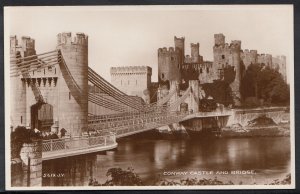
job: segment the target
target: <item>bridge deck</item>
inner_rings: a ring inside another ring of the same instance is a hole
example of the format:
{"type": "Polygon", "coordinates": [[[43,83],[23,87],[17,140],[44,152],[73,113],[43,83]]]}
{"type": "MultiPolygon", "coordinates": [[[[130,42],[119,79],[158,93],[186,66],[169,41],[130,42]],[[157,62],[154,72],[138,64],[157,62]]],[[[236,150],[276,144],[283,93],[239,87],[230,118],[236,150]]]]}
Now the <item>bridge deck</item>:
{"type": "Polygon", "coordinates": [[[43,141],[42,152],[42,160],[49,160],[59,158],[84,154],[103,151],[110,150],[116,148],[118,144],[117,144],[115,136],[115,133],[110,135],[103,136],[87,137],[69,138],[50,140],[43,141]]]}
{"type": "Polygon", "coordinates": [[[179,121],[183,121],[195,118],[199,118],[216,117],[220,117],[231,116],[233,112],[230,110],[225,110],[227,111],[217,112],[218,111],[210,112],[203,112],[193,113],[188,115],[179,121]]]}

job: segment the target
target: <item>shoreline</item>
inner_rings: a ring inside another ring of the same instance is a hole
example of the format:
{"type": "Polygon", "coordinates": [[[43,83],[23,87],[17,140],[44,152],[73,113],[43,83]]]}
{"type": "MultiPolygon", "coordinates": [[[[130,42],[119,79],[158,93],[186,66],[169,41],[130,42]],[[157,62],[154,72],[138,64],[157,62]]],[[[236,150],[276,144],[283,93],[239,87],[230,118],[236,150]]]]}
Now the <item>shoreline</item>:
{"type": "Polygon", "coordinates": [[[271,125],[261,126],[241,127],[236,128],[232,127],[227,127],[223,128],[221,133],[221,137],[248,137],[246,138],[253,137],[290,137],[290,124],[289,124],[283,123],[285,124],[271,125]]]}

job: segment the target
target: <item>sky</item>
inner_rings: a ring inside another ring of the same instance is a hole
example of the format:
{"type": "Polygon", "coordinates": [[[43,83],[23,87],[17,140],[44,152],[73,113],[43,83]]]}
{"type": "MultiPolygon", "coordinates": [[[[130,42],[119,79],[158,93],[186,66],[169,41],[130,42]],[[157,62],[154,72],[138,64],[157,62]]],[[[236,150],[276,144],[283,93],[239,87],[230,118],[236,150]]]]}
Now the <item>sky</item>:
{"type": "Polygon", "coordinates": [[[190,54],[190,43],[200,43],[200,54],[207,60],[213,60],[214,34],[223,33],[228,43],[232,40],[242,40],[242,49],[254,49],[261,53],[268,53],[274,55],[287,55],[288,71],[293,70],[293,7],[289,5],[270,5],[202,6],[106,6],[52,7],[8,7],[4,8],[5,31],[5,44],[9,46],[9,36],[15,35],[19,38],[23,36],[29,36],[36,40],[36,53],[41,53],[56,49],[56,34],[63,32],[72,32],[75,36],[75,32],[83,32],[89,36],[89,66],[110,82],[110,66],[149,66],[153,69],[152,81],[157,81],[157,49],[163,47],[174,47],[174,36],[185,37],[185,54],[190,54]]]}

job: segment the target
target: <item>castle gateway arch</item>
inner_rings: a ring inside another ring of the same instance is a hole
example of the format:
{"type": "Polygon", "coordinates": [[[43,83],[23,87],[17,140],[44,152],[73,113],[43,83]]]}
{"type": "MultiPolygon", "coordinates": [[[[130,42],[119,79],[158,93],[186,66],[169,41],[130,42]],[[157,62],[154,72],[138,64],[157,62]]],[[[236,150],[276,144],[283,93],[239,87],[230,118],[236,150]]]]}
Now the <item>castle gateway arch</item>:
{"type": "Polygon", "coordinates": [[[36,128],[40,130],[41,131],[46,131],[50,132],[51,131],[51,127],[53,124],[53,106],[47,103],[43,103],[42,105],[41,103],[37,103],[31,106],[31,128],[34,129],[36,128]]]}

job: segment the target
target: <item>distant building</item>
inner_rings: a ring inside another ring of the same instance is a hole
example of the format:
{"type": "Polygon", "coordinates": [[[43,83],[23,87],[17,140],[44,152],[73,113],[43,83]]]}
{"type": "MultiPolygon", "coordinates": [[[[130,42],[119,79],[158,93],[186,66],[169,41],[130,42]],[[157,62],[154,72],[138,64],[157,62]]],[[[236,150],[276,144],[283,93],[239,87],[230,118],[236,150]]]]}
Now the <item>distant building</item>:
{"type": "Polygon", "coordinates": [[[143,97],[144,97],[145,93],[145,91],[149,90],[151,84],[152,68],[147,66],[127,66],[125,67],[111,67],[110,71],[111,77],[111,83],[120,90],[128,95],[143,97]]]}

